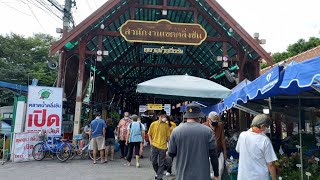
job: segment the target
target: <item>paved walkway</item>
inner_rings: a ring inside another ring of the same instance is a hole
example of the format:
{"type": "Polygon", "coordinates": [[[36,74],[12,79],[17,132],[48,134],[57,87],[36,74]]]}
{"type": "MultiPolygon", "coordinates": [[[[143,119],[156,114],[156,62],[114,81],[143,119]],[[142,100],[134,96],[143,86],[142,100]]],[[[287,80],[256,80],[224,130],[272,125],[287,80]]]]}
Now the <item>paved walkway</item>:
{"type": "MultiPolygon", "coordinates": [[[[0,180],[67,180],[71,179],[84,180],[154,180],[154,172],[151,163],[149,159],[150,152],[148,146],[144,152],[145,158],[141,160],[141,168],[136,168],[135,166],[127,167],[124,166],[125,160],[119,158],[119,152],[114,156],[117,157],[114,162],[112,161],[105,164],[93,164],[91,160],[81,160],[78,158],[62,163],[57,160],[52,160],[47,158],[42,161],[35,161],[19,163],[14,163],[8,162],[3,165],[0,165],[0,180]]],[[[171,180],[176,179],[172,176],[170,177],[164,177],[164,180],[171,180]]],[[[135,164],[135,160],[132,160],[132,164],[135,164]]]]}

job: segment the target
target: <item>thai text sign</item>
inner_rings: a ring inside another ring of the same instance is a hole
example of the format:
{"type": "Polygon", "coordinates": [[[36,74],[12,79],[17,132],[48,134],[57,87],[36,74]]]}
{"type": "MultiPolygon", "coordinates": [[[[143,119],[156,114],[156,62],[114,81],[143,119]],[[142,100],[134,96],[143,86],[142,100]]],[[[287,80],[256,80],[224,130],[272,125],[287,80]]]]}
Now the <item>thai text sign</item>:
{"type": "Polygon", "coordinates": [[[148,110],[162,110],[163,109],[162,104],[147,104],[148,110]]]}
{"type": "Polygon", "coordinates": [[[27,112],[26,116],[25,131],[28,132],[38,132],[43,129],[46,130],[47,134],[54,134],[61,135],[62,107],[62,88],[45,87],[37,86],[29,86],[28,93],[27,112]]]}
{"type": "Polygon", "coordinates": [[[139,112],[143,113],[147,111],[148,109],[149,108],[145,105],[139,105],[139,112]]]}
{"type": "Polygon", "coordinates": [[[33,160],[32,153],[33,147],[39,142],[38,139],[38,133],[15,133],[14,137],[13,146],[13,162],[21,162],[26,161],[33,160]]]}
{"type": "Polygon", "coordinates": [[[185,51],[186,51],[186,47],[175,47],[161,46],[157,46],[143,45],[142,48],[142,53],[148,54],[152,54],[169,55],[184,55],[185,51]]]}
{"type": "Polygon", "coordinates": [[[171,44],[194,45],[200,45],[207,37],[207,33],[205,29],[199,24],[185,23],[173,23],[167,20],[160,20],[156,22],[150,21],[128,20],[120,27],[120,34],[124,37],[126,41],[133,42],[157,43],[166,44],[171,44]]]}

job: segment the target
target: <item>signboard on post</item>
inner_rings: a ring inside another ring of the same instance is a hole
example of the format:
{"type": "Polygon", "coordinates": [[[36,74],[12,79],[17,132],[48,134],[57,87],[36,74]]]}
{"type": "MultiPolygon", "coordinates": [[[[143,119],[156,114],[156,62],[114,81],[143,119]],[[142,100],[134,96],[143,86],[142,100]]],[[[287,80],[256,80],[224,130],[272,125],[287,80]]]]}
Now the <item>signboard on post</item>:
{"type": "Polygon", "coordinates": [[[148,110],[162,110],[163,108],[162,104],[147,104],[148,110]]]}
{"type": "Polygon", "coordinates": [[[156,22],[152,21],[128,20],[120,27],[120,34],[124,37],[126,41],[131,42],[157,43],[164,44],[170,44],[193,45],[200,45],[207,37],[207,33],[205,29],[199,24],[191,23],[174,23],[164,19],[163,19],[156,22]]]}
{"type": "Polygon", "coordinates": [[[170,116],[171,114],[171,104],[164,104],[164,111],[166,111],[167,115],[170,116]]]}
{"type": "Polygon", "coordinates": [[[46,130],[47,134],[52,134],[61,135],[62,107],[62,99],[63,97],[62,88],[47,87],[35,86],[29,86],[28,93],[27,110],[25,128],[25,132],[38,132],[42,130],[46,130]]]}

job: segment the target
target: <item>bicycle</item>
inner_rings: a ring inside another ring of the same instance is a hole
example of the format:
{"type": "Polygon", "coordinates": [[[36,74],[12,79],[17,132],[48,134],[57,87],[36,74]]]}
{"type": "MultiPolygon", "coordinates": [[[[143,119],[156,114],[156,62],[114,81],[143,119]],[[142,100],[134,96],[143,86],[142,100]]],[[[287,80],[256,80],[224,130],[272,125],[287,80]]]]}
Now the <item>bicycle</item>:
{"type": "MultiPolygon", "coordinates": [[[[79,143],[82,139],[81,135],[77,135],[75,136],[74,137],[74,142],[76,143],[69,143],[72,149],[71,150],[71,154],[70,159],[74,159],[77,155],[81,157],[81,159],[88,159],[89,156],[92,161],[93,159],[93,150],[90,150],[90,141],[87,141],[86,145],[84,147],[80,148],[80,143],[79,143]]],[[[100,160],[101,159],[100,155],[97,154],[97,156],[96,160],[100,160]]]]}
{"type": "Polygon", "coordinates": [[[33,148],[32,153],[32,155],[35,160],[39,161],[43,160],[48,154],[52,159],[54,156],[55,155],[59,161],[63,162],[67,161],[70,157],[71,153],[71,146],[67,143],[63,142],[60,137],[51,136],[51,141],[53,142],[49,142],[48,139],[47,135],[42,130],[39,134],[39,139],[41,142],[36,144],[33,148]]]}

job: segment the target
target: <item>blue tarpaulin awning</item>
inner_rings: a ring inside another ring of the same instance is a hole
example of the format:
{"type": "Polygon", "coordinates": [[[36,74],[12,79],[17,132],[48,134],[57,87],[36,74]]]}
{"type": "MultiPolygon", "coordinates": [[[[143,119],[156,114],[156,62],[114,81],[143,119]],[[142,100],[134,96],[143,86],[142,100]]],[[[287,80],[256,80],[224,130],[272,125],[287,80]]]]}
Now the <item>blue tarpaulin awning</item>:
{"type": "Polygon", "coordinates": [[[312,85],[313,85],[317,84],[316,80],[320,80],[320,56],[300,63],[295,63],[289,66],[288,67],[285,71],[282,82],[280,86],[281,89],[285,89],[286,94],[296,94],[302,91],[310,90],[312,85]]]}
{"type": "Polygon", "coordinates": [[[320,87],[317,85],[317,78],[320,78],[320,57],[318,57],[299,63],[294,62],[288,65],[285,70],[283,66],[276,66],[247,85],[241,88],[234,92],[229,96],[225,98],[223,102],[210,107],[210,109],[215,110],[219,112],[232,108],[232,106],[241,102],[245,103],[250,100],[254,100],[263,99],[283,94],[290,95],[294,95],[299,93],[303,91],[311,90],[313,85],[320,87]]]}

